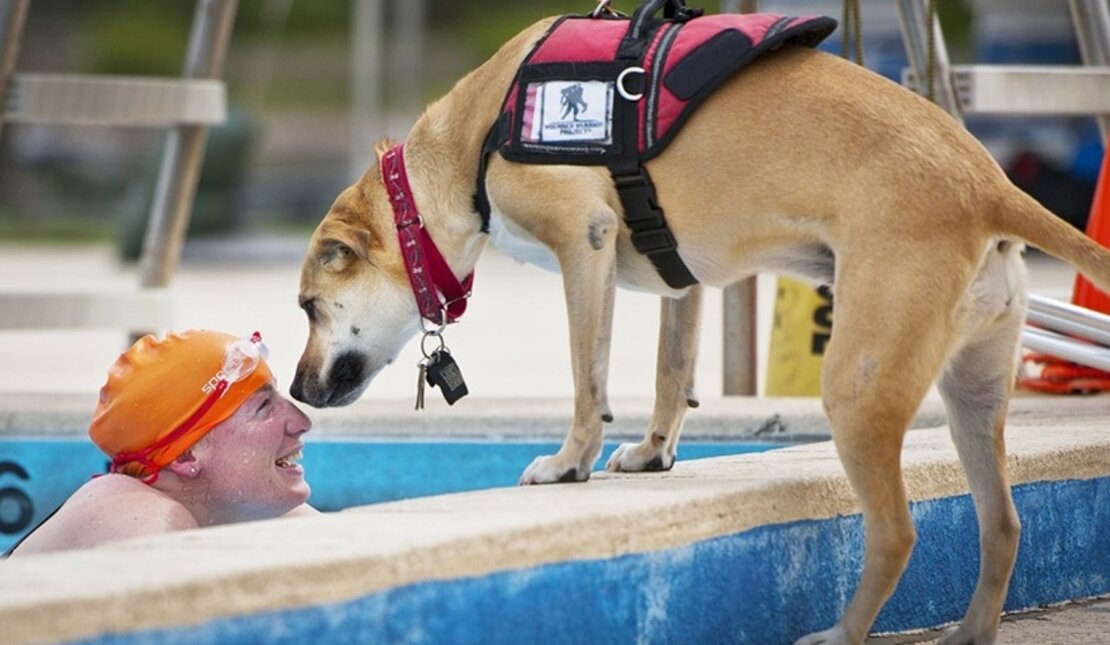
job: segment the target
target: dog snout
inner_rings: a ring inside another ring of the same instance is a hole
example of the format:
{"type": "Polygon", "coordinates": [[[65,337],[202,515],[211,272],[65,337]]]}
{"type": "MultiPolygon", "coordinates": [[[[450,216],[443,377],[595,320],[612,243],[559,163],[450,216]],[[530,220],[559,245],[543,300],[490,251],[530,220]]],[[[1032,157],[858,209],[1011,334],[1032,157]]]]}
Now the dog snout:
{"type": "Polygon", "coordinates": [[[311,371],[307,367],[302,361],[297,367],[289,392],[291,397],[298,401],[318,408],[323,406],[326,401],[326,397],[320,397],[321,393],[318,384],[314,383],[309,375],[311,371]]]}
{"type": "Polygon", "coordinates": [[[316,408],[348,405],[358,398],[370,377],[368,358],[357,352],[349,351],[338,355],[324,374],[315,368],[311,364],[303,359],[298,365],[290,390],[290,395],[296,400],[316,408]]]}
{"type": "Polygon", "coordinates": [[[331,391],[327,401],[327,405],[344,405],[351,402],[352,395],[361,390],[367,373],[367,362],[365,357],[355,352],[346,352],[341,354],[334,360],[328,373],[327,381],[330,386],[331,391]]]}

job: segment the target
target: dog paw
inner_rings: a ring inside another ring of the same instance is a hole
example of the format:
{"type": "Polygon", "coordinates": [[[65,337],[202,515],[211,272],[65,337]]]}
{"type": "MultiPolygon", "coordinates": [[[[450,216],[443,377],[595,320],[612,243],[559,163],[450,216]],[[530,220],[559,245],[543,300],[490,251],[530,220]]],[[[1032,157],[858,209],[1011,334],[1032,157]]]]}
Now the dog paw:
{"type": "Polygon", "coordinates": [[[946,630],[938,642],[938,645],[994,645],[996,633],[972,635],[960,625],[946,630]]]}
{"type": "Polygon", "coordinates": [[[854,641],[847,637],[842,627],[838,624],[832,628],[823,631],[810,634],[795,641],[794,645],[848,645],[859,641],[854,641]]]}
{"type": "Polygon", "coordinates": [[[557,453],[556,455],[542,456],[535,458],[531,464],[524,471],[519,480],[519,485],[526,485],[556,483],[566,483],[583,482],[589,479],[589,470],[582,468],[577,464],[567,463],[557,453]]]}
{"type": "Polygon", "coordinates": [[[671,470],[675,461],[675,454],[666,454],[662,448],[650,443],[623,443],[612,453],[606,464],[606,470],[614,472],[639,472],[662,471],[671,470]]]}

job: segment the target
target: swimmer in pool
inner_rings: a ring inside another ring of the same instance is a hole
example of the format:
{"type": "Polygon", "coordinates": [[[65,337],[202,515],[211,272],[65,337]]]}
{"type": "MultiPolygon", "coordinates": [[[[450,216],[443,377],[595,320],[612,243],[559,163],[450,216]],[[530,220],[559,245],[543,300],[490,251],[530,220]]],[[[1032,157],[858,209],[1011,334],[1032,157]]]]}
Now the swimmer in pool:
{"type": "Polygon", "coordinates": [[[120,356],[110,370],[90,426],[90,438],[111,460],[110,472],[89,481],[12,550],[13,555],[88,548],[128,538],[200,527],[318,512],[306,504],[310,491],[300,464],[302,437],[312,425],[307,416],[277,391],[259,334],[243,339],[217,332],[196,330],[169,334],[162,340],[147,335],[120,356]]]}

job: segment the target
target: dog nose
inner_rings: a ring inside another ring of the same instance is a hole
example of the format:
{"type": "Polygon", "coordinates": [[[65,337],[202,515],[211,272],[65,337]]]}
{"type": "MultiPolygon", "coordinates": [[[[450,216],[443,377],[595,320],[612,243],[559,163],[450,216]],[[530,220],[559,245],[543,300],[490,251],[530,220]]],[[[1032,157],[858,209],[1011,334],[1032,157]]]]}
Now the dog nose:
{"type": "Polygon", "coordinates": [[[333,391],[332,398],[336,398],[342,396],[361,385],[365,374],[365,359],[359,354],[355,352],[346,352],[337,357],[334,361],[329,373],[329,382],[333,391]]]}
{"type": "Polygon", "coordinates": [[[292,383],[289,392],[291,397],[300,402],[308,404],[313,404],[307,398],[305,394],[304,382],[305,378],[304,376],[305,372],[302,366],[298,366],[292,383]]]}

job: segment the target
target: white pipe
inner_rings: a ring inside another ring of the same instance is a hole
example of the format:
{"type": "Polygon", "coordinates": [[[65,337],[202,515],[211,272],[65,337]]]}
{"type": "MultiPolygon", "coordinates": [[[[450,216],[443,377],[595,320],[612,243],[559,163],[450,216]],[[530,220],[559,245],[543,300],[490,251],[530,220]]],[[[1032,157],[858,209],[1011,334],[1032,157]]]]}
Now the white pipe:
{"type": "Polygon", "coordinates": [[[1065,336],[1048,331],[1034,328],[1026,327],[1022,338],[1024,347],[1032,350],[1105,371],[1110,372],[1110,349],[1080,342],[1065,336]]]}

